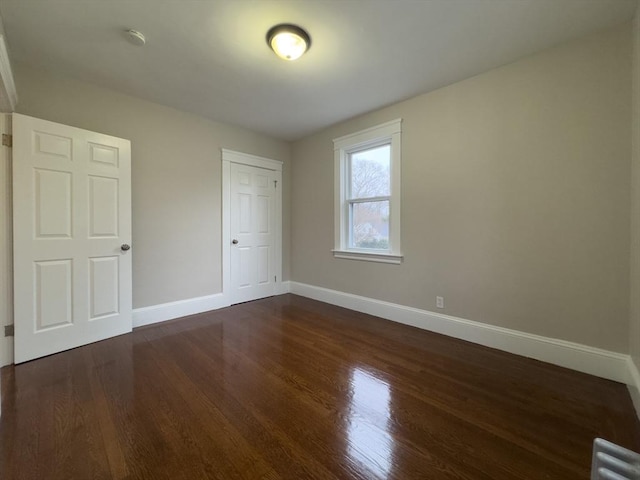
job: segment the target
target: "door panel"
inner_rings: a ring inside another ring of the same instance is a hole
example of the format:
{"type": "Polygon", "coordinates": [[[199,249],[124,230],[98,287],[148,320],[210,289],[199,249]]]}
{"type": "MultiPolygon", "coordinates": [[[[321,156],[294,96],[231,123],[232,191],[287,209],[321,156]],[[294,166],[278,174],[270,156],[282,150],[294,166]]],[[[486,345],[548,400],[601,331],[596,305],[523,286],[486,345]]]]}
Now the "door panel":
{"type": "Polygon", "coordinates": [[[14,265],[15,359],[17,363],[131,331],[131,252],[121,251],[120,244],[131,243],[130,141],[21,115],[13,114],[14,265]]]}
{"type": "Polygon", "coordinates": [[[236,233],[243,234],[251,234],[251,209],[252,196],[248,193],[241,193],[241,192],[237,194],[238,206],[238,232],[236,233]]]}
{"type": "Polygon", "coordinates": [[[71,198],[71,174],[66,172],[34,168],[35,200],[36,238],[71,238],[72,213],[71,198]]]}
{"type": "Polygon", "coordinates": [[[34,156],[52,156],[71,161],[72,159],[72,138],[38,131],[33,131],[34,147],[34,156]]]}
{"type": "Polygon", "coordinates": [[[238,264],[237,268],[238,276],[238,283],[237,287],[242,288],[251,287],[251,249],[248,247],[238,247],[238,254],[237,252],[238,260],[238,264]]]}
{"type": "Polygon", "coordinates": [[[54,327],[58,327],[73,324],[72,288],[72,267],[73,261],[69,259],[50,261],[41,261],[35,262],[35,298],[36,332],[42,331],[54,327]]]}
{"type": "Polygon", "coordinates": [[[257,225],[256,224],[257,233],[264,234],[270,233],[270,210],[271,198],[270,196],[258,195],[256,198],[256,213],[257,217],[256,221],[257,225]]]}
{"type": "Polygon", "coordinates": [[[269,282],[269,278],[270,274],[269,270],[270,258],[270,247],[262,245],[257,247],[257,265],[258,271],[257,280],[258,284],[265,284],[269,282]]]}
{"type": "Polygon", "coordinates": [[[103,145],[89,142],[90,153],[89,158],[95,168],[101,168],[97,166],[100,166],[108,171],[116,171],[119,167],[119,151],[118,149],[108,145],[103,145]]]}
{"type": "Polygon", "coordinates": [[[93,320],[97,318],[118,313],[119,297],[119,257],[115,256],[107,257],[89,258],[90,272],[89,271],[90,292],[90,319],[93,320]]]}
{"type": "Polygon", "coordinates": [[[105,177],[93,176],[89,176],[89,238],[108,237],[118,237],[119,216],[118,209],[119,187],[118,179],[105,177]]]}

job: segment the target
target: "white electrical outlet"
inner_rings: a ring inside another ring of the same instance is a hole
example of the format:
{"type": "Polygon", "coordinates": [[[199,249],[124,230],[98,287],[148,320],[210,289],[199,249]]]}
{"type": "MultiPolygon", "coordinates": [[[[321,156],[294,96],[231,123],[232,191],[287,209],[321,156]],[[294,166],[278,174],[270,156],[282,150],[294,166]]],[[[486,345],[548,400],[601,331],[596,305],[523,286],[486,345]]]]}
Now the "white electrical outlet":
{"type": "Polygon", "coordinates": [[[441,296],[436,296],[436,304],[437,308],[444,308],[444,298],[441,296]]]}

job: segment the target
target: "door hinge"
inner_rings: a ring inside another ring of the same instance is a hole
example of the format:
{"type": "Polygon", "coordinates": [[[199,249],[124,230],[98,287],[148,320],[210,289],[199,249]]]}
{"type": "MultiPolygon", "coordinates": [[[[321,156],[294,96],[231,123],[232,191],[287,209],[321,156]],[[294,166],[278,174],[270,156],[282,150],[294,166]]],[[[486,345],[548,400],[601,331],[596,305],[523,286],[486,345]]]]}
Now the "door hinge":
{"type": "Polygon", "coordinates": [[[274,282],[278,283],[277,282],[277,276],[274,276],[274,282]]]}
{"type": "Polygon", "coordinates": [[[277,188],[277,185],[278,181],[276,180],[274,180],[274,188],[277,188]]]}
{"type": "Polygon", "coordinates": [[[2,134],[2,145],[8,147],[12,147],[12,135],[8,134],[2,134]]]}
{"type": "Polygon", "coordinates": [[[12,324],[10,325],[5,325],[4,330],[4,336],[7,337],[13,337],[14,335],[14,325],[12,324]]]}

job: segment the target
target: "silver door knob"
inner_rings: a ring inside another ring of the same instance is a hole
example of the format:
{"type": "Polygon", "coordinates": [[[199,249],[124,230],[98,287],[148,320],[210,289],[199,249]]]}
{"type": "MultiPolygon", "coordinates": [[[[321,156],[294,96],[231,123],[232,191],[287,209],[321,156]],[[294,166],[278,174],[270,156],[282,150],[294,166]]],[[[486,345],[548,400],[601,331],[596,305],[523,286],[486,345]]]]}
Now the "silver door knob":
{"type": "Polygon", "coordinates": [[[232,244],[236,245],[240,242],[236,239],[233,239],[232,242],[232,244]]]}
{"type": "Polygon", "coordinates": [[[124,251],[126,251],[130,250],[131,246],[127,244],[122,244],[121,246],[121,250],[124,251]]]}

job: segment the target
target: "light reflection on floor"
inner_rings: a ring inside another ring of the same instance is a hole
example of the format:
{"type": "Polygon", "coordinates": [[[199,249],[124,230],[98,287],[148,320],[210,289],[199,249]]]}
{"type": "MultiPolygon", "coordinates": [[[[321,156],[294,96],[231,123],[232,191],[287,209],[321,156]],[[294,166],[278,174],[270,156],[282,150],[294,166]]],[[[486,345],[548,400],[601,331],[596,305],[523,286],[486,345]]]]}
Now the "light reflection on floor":
{"type": "Polygon", "coordinates": [[[348,455],[351,461],[369,478],[383,480],[390,478],[391,474],[394,443],[393,438],[389,432],[390,424],[390,408],[391,394],[389,384],[373,374],[360,368],[354,368],[351,373],[351,396],[348,414],[348,455]]]}

